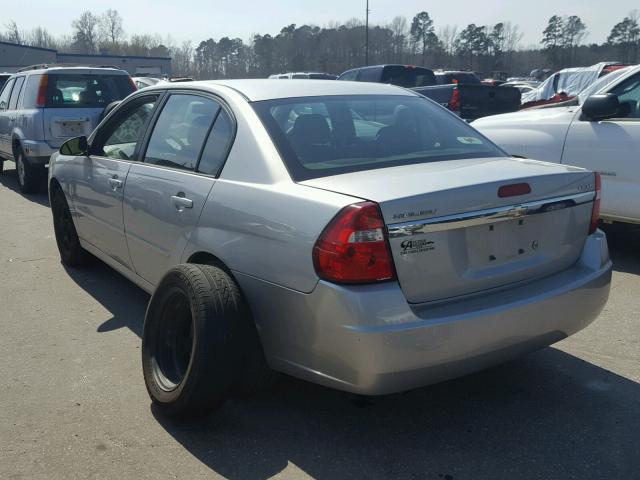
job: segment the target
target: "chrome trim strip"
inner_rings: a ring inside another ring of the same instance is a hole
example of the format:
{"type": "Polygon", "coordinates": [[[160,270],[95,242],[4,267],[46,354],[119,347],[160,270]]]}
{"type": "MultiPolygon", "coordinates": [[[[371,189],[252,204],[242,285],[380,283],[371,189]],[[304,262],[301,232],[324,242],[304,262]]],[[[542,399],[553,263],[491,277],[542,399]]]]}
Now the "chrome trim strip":
{"type": "Polygon", "coordinates": [[[570,202],[571,203],[560,208],[566,208],[590,202],[595,198],[595,191],[529,202],[521,204],[463,213],[389,225],[388,230],[390,239],[420,234],[472,227],[474,226],[512,220],[550,211],[554,205],[570,202]]]}

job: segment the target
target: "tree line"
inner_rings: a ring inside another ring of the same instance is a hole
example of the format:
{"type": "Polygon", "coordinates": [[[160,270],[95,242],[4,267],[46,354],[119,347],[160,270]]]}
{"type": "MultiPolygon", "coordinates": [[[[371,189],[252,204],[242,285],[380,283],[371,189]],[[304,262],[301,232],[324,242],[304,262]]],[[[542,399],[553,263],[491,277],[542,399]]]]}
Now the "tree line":
{"type": "MultiPolygon", "coordinates": [[[[23,32],[13,20],[9,22],[0,40],[76,53],[158,56],[171,56],[174,75],[199,78],[265,77],[270,74],[294,71],[320,71],[338,74],[350,68],[365,65],[365,25],[360,19],[351,19],[343,23],[335,22],[323,27],[291,24],[284,27],[275,35],[255,34],[248,43],[239,38],[222,37],[217,40],[210,38],[195,44],[187,41],[179,45],[169,38],[158,35],[136,34],[127,35],[123,27],[123,19],[117,10],[109,9],[101,14],[86,11],[71,22],[71,34],[54,38],[43,26],[23,32]]],[[[607,40],[601,44],[585,44],[588,33],[587,26],[578,15],[562,16],[552,14],[542,34],[540,45],[523,48],[521,44],[523,35],[518,26],[506,21],[487,26],[472,23],[459,30],[457,26],[448,25],[437,28],[428,12],[418,12],[410,21],[399,15],[386,24],[369,26],[368,58],[370,64],[391,63],[416,64],[436,68],[475,70],[490,76],[492,72],[503,71],[523,76],[535,68],[549,68],[555,70],[566,67],[592,64],[602,60],[616,59],[628,63],[637,63],[640,49],[639,12],[634,11],[613,26],[607,40]]]]}

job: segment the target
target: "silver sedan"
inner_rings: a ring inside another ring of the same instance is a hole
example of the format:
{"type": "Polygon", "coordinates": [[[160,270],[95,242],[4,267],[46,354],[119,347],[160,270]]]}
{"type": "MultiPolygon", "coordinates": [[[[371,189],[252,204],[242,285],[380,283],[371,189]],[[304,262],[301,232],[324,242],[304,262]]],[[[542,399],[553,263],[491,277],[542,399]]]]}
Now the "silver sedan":
{"type": "Polygon", "coordinates": [[[153,402],[166,414],[186,417],[208,413],[235,391],[254,391],[271,383],[277,371],[359,394],[383,394],[418,387],[475,371],[556,342],[584,328],[597,317],[608,298],[611,270],[605,235],[598,229],[599,176],[583,169],[510,157],[471,127],[435,103],[408,90],[386,85],[354,82],[239,80],[156,85],[133,94],[107,115],[90,137],[71,138],[50,161],[49,187],[56,237],[62,261],[78,268],[91,253],[152,294],[145,320],[142,353],[145,382],[153,402]]]}

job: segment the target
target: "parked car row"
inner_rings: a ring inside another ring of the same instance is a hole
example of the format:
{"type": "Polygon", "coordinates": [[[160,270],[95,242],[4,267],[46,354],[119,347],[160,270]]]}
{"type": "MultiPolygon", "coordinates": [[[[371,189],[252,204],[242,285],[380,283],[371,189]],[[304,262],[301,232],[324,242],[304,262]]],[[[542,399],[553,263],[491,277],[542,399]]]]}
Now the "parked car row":
{"type": "Polygon", "coordinates": [[[640,223],[640,169],[638,165],[640,146],[640,66],[620,69],[603,77],[592,87],[577,96],[576,100],[569,105],[529,110],[477,120],[472,125],[510,154],[552,162],[579,166],[598,172],[602,175],[602,218],[607,221],[640,223]]]}
{"type": "MultiPolygon", "coordinates": [[[[60,148],[49,159],[48,186],[55,236],[62,261],[71,268],[81,268],[92,254],[153,295],[145,316],[142,340],[143,377],[150,396],[160,412],[182,418],[208,414],[236,392],[254,392],[274,381],[276,371],[357,394],[378,395],[419,387],[475,371],[551,344],[584,329],[598,316],[608,298],[612,267],[604,234],[599,228],[601,190],[599,173],[572,165],[521,158],[474,129],[491,120],[469,122],[421,93],[436,76],[428,69],[382,66],[346,72],[339,80],[227,80],[182,83],[161,82],[131,93],[105,113],[94,128],[61,118],[79,131],[64,130],[68,137],[52,137],[60,148]]],[[[624,112],[633,124],[636,68],[584,101],[581,114],[609,121],[624,112]]],[[[49,84],[57,85],[54,96],[85,98],[77,83],[66,84],[48,69],[34,85],[45,95],[43,118],[47,118],[49,84]]],[[[492,118],[518,118],[525,112],[492,118]]],[[[461,82],[456,87],[483,87],[461,82]]],[[[508,87],[486,87],[507,92],[508,87]]]]}

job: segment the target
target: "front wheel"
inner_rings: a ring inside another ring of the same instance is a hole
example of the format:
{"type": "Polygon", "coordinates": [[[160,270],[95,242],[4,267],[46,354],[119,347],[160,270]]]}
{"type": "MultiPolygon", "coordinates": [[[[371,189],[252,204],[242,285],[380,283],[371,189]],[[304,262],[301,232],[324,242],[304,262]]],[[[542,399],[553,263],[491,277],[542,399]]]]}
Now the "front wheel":
{"type": "Polygon", "coordinates": [[[235,385],[242,376],[247,346],[251,344],[252,319],[243,297],[237,285],[228,273],[214,266],[195,264],[182,264],[169,270],[157,287],[150,301],[145,318],[142,339],[142,364],[145,383],[151,399],[161,413],[176,417],[197,417],[206,415],[220,407],[232,393],[235,385]]]}

